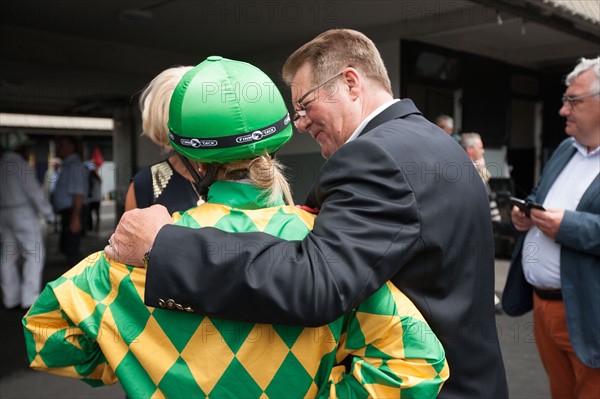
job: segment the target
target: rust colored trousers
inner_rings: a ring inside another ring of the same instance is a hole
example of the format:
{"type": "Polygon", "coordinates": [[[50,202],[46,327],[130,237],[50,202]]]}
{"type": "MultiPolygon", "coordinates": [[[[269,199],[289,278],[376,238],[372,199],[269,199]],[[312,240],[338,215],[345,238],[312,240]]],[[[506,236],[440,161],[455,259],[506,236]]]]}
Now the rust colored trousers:
{"type": "Polygon", "coordinates": [[[534,292],[534,329],[536,341],[542,362],[549,378],[552,397],[555,399],[586,398],[600,399],[600,368],[592,368],[582,363],[577,357],[571,344],[567,328],[565,307],[563,300],[548,300],[542,299],[534,292]]]}

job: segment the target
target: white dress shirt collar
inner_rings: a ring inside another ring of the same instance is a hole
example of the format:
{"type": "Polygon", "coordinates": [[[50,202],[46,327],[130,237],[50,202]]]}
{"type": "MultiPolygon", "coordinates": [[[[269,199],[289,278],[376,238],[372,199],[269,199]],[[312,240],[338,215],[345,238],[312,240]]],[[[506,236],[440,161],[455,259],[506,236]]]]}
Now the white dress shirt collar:
{"type": "Polygon", "coordinates": [[[352,141],[358,137],[368,123],[376,116],[382,112],[387,108],[393,104],[399,101],[399,99],[393,99],[383,104],[377,108],[372,112],[364,119],[345,143],[352,141]]]}
{"type": "Polygon", "coordinates": [[[588,151],[588,147],[580,143],[575,139],[573,139],[572,144],[577,150],[584,158],[587,157],[592,156],[599,152],[600,152],[600,146],[591,151],[588,151]]]}

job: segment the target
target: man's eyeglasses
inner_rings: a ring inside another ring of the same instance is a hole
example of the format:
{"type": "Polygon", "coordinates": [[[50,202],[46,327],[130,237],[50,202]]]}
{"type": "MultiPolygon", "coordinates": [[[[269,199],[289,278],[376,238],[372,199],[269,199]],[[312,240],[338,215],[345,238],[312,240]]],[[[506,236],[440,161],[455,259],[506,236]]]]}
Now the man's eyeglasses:
{"type": "Polygon", "coordinates": [[[321,87],[343,74],[343,71],[328,79],[309,90],[305,94],[300,97],[296,103],[301,109],[294,109],[294,124],[296,127],[301,117],[305,117],[307,112],[306,106],[303,102],[304,99],[317,90],[321,87]]]}
{"type": "Polygon", "coordinates": [[[565,94],[563,94],[562,98],[562,102],[563,104],[568,102],[568,103],[572,110],[578,102],[579,103],[582,99],[598,95],[600,94],[599,92],[595,92],[597,93],[592,93],[585,95],[578,96],[574,96],[572,97],[565,94]]]}

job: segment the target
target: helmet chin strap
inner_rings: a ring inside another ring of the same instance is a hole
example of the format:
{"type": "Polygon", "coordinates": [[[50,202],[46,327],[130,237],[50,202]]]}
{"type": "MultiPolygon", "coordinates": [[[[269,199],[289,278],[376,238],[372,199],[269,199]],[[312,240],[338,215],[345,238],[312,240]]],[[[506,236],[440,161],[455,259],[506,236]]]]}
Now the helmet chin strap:
{"type": "Polygon", "coordinates": [[[218,172],[219,166],[215,164],[204,164],[204,169],[205,171],[204,176],[201,176],[191,163],[188,158],[178,153],[177,154],[184,165],[194,180],[194,184],[199,194],[205,199],[207,194],[210,186],[214,181],[218,172]]]}

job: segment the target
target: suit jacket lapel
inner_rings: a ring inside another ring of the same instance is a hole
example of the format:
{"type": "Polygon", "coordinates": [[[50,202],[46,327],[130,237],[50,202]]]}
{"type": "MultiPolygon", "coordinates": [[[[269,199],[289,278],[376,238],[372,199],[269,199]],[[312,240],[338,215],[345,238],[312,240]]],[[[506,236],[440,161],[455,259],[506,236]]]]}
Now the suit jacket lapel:
{"type": "Polygon", "coordinates": [[[380,125],[394,119],[403,118],[411,114],[421,114],[421,113],[410,99],[403,99],[391,105],[373,118],[365,127],[359,135],[360,137],[367,132],[380,125]]]}
{"type": "Polygon", "coordinates": [[[536,197],[537,202],[543,203],[551,187],[560,174],[577,150],[573,147],[571,143],[566,143],[565,147],[553,157],[557,158],[553,162],[548,164],[549,168],[545,171],[545,175],[538,189],[536,197]]]}
{"type": "Polygon", "coordinates": [[[597,197],[600,190],[600,173],[592,182],[582,197],[577,207],[577,210],[585,210],[590,208],[592,203],[597,197]]]}

